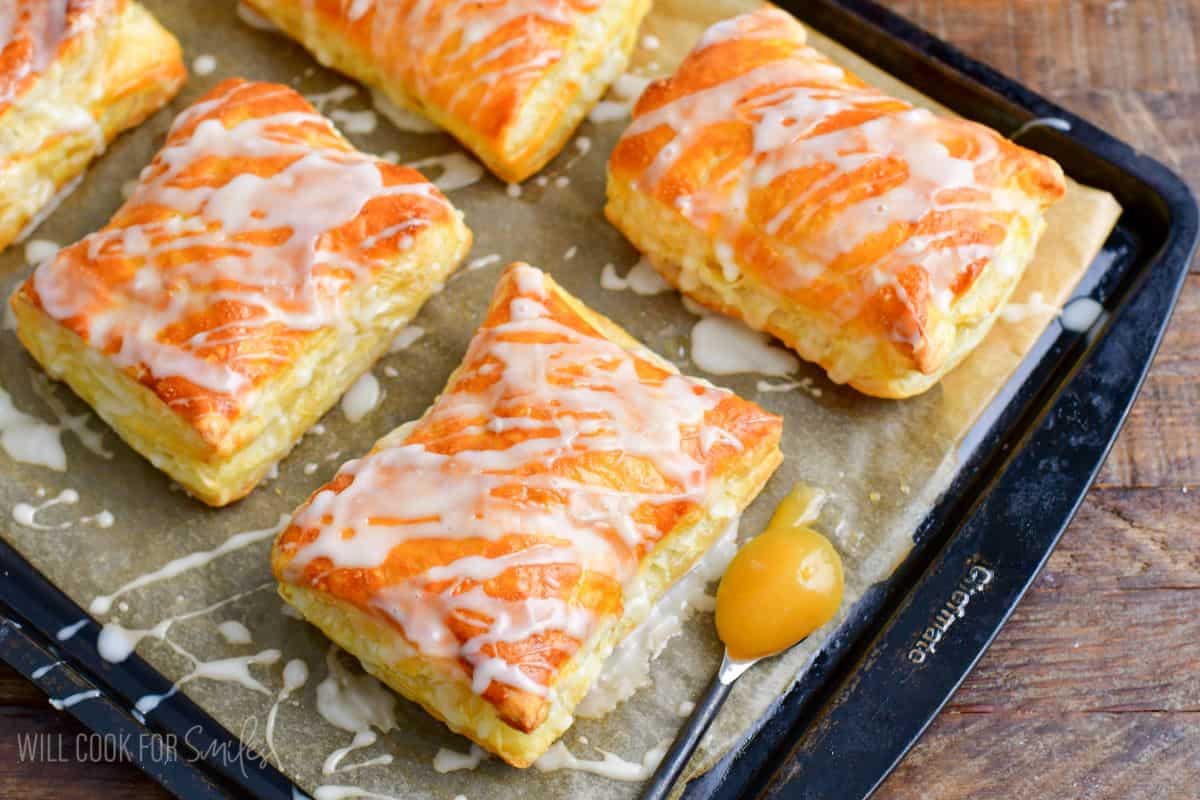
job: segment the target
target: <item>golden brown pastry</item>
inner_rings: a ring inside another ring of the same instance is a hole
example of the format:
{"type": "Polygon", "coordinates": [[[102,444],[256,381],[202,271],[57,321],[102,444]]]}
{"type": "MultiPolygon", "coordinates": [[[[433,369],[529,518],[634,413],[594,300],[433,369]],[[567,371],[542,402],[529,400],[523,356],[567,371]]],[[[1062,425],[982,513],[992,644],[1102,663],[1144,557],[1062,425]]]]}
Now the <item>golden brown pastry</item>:
{"type": "Polygon", "coordinates": [[[425,415],[385,436],[366,457],[348,463],[303,505],[274,544],[273,567],[283,596],[332,639],[359,658],[368,671],[460,732],[515,766],[528,766],[560,736],[615,644],[636,625],[664,590],[685,573],[759,491],[780,462],[781,419],[709,383],[688,378],[571,296],[541,271],[518,262],[502,275],[487,317],[445,390],[425,415]]]}
{"type": "Polygon", "coordinates": [[[1017,146],[979,124],[935,115],[873,89],[806,44],[804,28],[783,11],[769,8],[718,23],[704,35],[673,76],[650,85],[635,106],[632,123],[611,155],[606,215],[685,295],[776,336],[828,372],[831,379],[878,397],[901,398],[925,392],[974,348],[989,329],[1032,258],[1044,225],[1043,212],[1066,192],[1062,171],[1052,160],[1017,146]]]}
{"type": "Polygon", "coordinates": [[[55,199],[120,132],[136,125],[172,98],[187,77],[177,41],[138,4],[124,0],[11,0],[0,3],[0,251],[38,223],[41,216],[53,209],[55,199]]]}
{"type": "Polygon", "coordinates": [[[611,82],[623,72],[650,0],[338,0],[246,0],[248,6],[266,17],[314,53],[318,60],[376,89],[396,105],[428,117],[469,147],[497,175],[508,182],[525,180],[555,156],[611,82]]]}
{"type": "Polygon", "coordinates": [[[387,348],[394,333],[410,319],[464,257],[472,240],[457,210],[419,173],[357,152],[302,97],[286,86],[233,79],[223,82],[177,118],[164,147],[142,173],[137,189],[107,225],[40,265],[12,298],[20,340],[51,375],[64,380],[137,451],[207,504],[222,506],[247,494],[292,445],[387,348]]]}

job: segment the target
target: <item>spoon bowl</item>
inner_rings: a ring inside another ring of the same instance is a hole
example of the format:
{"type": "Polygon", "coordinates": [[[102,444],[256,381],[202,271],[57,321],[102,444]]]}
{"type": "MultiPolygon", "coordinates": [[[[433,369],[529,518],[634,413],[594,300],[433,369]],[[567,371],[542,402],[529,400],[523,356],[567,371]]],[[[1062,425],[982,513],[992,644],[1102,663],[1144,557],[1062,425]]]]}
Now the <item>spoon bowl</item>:
{"type": "Polygon", "coordinates": [[[790,649],[833,618],[840,607],[844,588],[844,573],[838,552],[826,537],[806,526],[816,519],[823,496],[804,486],[795,488],[778,508],[766,530],[741,548],[730,564],[718,588],[715,620],[719,636],[726,647],[721,666],[658,766],[642,796],[643,800],[662,800],[666,798],[736,682],[750,667],[762,660],[790,649]]]}

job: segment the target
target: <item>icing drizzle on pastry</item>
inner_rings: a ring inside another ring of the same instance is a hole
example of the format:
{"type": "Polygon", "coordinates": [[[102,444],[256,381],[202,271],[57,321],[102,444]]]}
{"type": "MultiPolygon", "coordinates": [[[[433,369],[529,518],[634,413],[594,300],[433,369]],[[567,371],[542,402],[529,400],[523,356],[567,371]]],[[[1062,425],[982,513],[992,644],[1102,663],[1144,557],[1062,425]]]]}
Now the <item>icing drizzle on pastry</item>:
{"type": "Polygon", "coordinates": [[[494,682],[544,697],[557,669],[607,616],[620,613],[621,592],[604,591],[591,605],[576,598],[589,583],[619,588],[634,575],[639,559],[681,517],[710,499],[710,464],[743,448],[742,440],[715,421],[730,393],[681,375],[638,346],[628,350],[585,326],[566,323],[539,270],[519,263],[502,278],[496,306],[468,349],[462,372],[415,428],[402,428],[362,459],[350,462],[300,510],[278,544],[288,556],[282,578],[337,589],[343,578],[388,565],[391,578],[357,599],[364,610],[393,622],[413,646],[428,656],[455,659],[468,671],[475,692],[484,694],[494,682]],[[630,479],[606,479],[604,463],[641,475],[642,487],[623,489],[630,479]],[[443,557],[427,549],[429,542],[456,542],[443,557]],[[413,567],[405,566],[417,548],[429,554],[413,567]]]}
{"type": "Polygon", "coordinates": [[[0,109],[13,100],[15,96],[29,80],[42,72],[51,64],[62,44],[69,39],[95,26],[98,19],[113,16],[114,4],[109,0],[7,0],[0,4],[0,68],[0,109]]]}
{"type": "Polygon", "coordinates": [[[157,387],[176,411],[203,416],[214,402],[220,410],[234,414],[237,405],[210,400],[208,394],[240,398],[291,358],[307,333],[353,325],[352,293],[382,267],[385,258],[412,245],[412,237],[435,219],[454,213],[443,196],[417,173],[356,152],[297,94],[285,86],[229,80],[177,117],[165,146],[145,170],[132,196],[108,225],[38,266],[26,287],[50,316],[65,324],[136,377],[157,387]]]}
{"type": "MultiPolygon", "coordinates": [[[[613,170],[627,172],[635,187],[674,207],[690,224],[712,235],[725,282],[737,283],[746,271],[775,292],[824,312],[841,322],[877,314],[881,303],[899,309],[883,317],[891,341],[921,350],[928,307],[945,311],[989,262],[1010,277],[1018,266],[1002,256],[1008,225],[1017,216],[1036,216],[1038,198],[1015,187],[1018,169],[1031,165],[1036,179],[1051,183],[1057,178],[1049,160],[1020,151],[990,129],[963,120],[942,118],[870,87],[806,44],[804,29],[784,11],[765,9],[718,23],[703,36],[675,77],[652,85],[640,98],[632,122],[613,155],[613,170]]],[[[755,328],[767,320],[748,319],[755,328]]]]}
{"type": "MultiPolygon", "coordinates": [[[[507,118],[514,97],[520,97],[563,58],[565,38],[571,29],[601,8],[601,0],[452,0],[448,2],[381,3],[374,0],[348,0],[340,5],[341,24],[354,28],[385,75],[385,84],[397,83],[410,87],[421,101],[429,103],[476,126],[483,120],[507,118]]],[[[316,0],[302,2],[303,26],[328,25],[330,16],[318,13],[316,0]]],[[[329,55],[318,51],[314,54],[324,63],[330,63],[329,55]]],[[[306,36],[303,40],[313,43],[320,37],[306,36]]]]}

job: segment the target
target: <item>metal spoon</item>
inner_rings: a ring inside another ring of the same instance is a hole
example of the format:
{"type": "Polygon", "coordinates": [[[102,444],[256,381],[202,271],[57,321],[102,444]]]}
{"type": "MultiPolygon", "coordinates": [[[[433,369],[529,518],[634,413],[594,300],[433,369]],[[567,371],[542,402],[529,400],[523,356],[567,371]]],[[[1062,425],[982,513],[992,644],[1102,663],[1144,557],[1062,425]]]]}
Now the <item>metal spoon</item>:
{"type": "Polygon", "coordinates": [[[829,540],[806,525],[815,519],[821,499],[806,487],[797,486],[776,511],[765,532],[742,547],[729,566],[717,592],[716,628],[726,646],[721,666],[661,761],[642,796],[643,800],[661,800],[667,797],[694,751],[730,693],[734,682],[758,661],[790,649],[833,618],[842,601],[843,571],[839,555],[829,540]],[[769,608],[776,614],[766,625],[756,615],[769,608]],[[744,659],[731,657],[730,651],[746,655],[744,659]]]}
{"type": "Polygon", "coordinates": [[[744,660],[733,660],[726,651],[718,671],[697,703],[689,719],[679,732],[660,762],[655,773],[642,794],[642,800],[664,800],[668,796],[702,738],[707,731],[729,695],[736,680],[747,670],[762,659],[744,660]]]}

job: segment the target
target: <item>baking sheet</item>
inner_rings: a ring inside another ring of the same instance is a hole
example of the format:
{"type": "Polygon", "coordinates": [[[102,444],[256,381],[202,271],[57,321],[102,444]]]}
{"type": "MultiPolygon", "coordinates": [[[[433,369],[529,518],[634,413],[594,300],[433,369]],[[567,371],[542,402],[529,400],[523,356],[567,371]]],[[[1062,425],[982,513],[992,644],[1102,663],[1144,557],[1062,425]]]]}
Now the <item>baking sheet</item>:
{"type": "MultiPolygon", "coordinates": [[[[477,235],[473,259],[496,254],[495,264],[457,275],[415,321],[428,332],[407,350],[388,357],[374,370],[386,392],[380,407],[354,426],[336,408],[280,467],[278,476],[235,507],[213,512],[188,498],[92,418],[89,430],[101,431],[108,460],[65,433],[68,467],[65,473],[12,462],[0,451],[0,507],[4,537],[82,606],[183,555],[216,549],[236,534],[270,528],[350,457],[359,456],[380,435],[423,412],[466,349],[502,265],[517,257],[549,269],[567,288],[691,374],[702,374],[688,359],[688,333],[696,320],[673,293],[647,297],[600,288],[601,267],[611,262],[622,275],[638,257],[602,216],[605,159],[622,127],[619,121],[581,128],[593,145],[586,155],[571,147],[514,199],[491,177],[450,194],[477,235]],[[41,504],[69,488],[78,492],[78,502],[48,507],[35,518],[42,525],[69,525],[63,530],[33,530],[12,520],[18,503],[41,504]],[[101,527],[103,510],[112,513],[112,527],[101,527]]],[[[1097,252],[1119,212],[1111,196],[1075,186],[1051,215],[1048,233],[1016,296],[1013,322],[1001,321],[973,356],[928,395],[905,402],[875,400],[829,383],[816,368],[805,366],[787,379],[806,386],[789,392],[759,392],[760,375],[716,376],[714,380],[785,416],[784,465],[743,521],[743,536],[759,530],[782,495],[799,480],[833,493],[819,526],[834,538],[846,562],[848,600],[888,574],[911,545],[911,533],[953,475],[953,453],[968,428],[1015,367],[1097,252]]],[[[283,664],[301,658],[312,675],[277,711],[273,760],[310,793],[322,784],[354,785],[381,794],[404,798],[558,796],[633,797],[638,787],[575,771],[519,772],[490,759],[473,771],[438,774],[431,763],[439,747],[465,752],[468,745],[412,704],[396,702],[397,728],[344,760],[347,765],[390,754],[391,763],[326,776],[320,771],[323,760],[353,736],[326,723],[316,710],[315,687],[327,674],[327,642],[312,628],[284,615],[270,585],[267,556],[271,538],[265,533],[197,568],[123,593],[102,620],[140,628],[216,606],[173,623],[165,641],[146,639],[137,651],[174,681],[194,670],[194,660],[239,658],[259,688],[195,679],[182,690],[225,725],[265,753],[265,721],[282,685],[283,664]],[[251,645],[230,645],[216,627],[228,619],[242,622],[254,636],[251,645]]],[[[115,144],[33,237],[67,244],[102,225],[121,202],[121,189],[154,154],[173,115],[225,76],[239,75],[288,83],[313,96],[347,83],[321,68],[296,45],[238,22],[232,3],[145,3],[183,40],[188,61],[206,53],[217,57],[216,71],[192,78],[173,106],[115,144]]],[[[715,668],[720,654],[707,615],[700,615],[670,645],[654,667],[654,685],[601,721],[581,720],[563,739],[576,757],[599,760],[599,747],[633,762],[675,733],[680,703],[696,696],[715,668]]],[[[740,682],[697,760],[705,765],[726,750],[787,686],[821,644],[819,636],[786,656],[761,665],[740,682]]],[[[748,8],[752,3],[660,0],[643,28],[659,45],[639,48],[633,71],[659,75],[675,64],[708,23],[748,8]]],[[[18,409],[52,422],[57,418],[47,395],[75,416],[87,411],[64,387],[48,387],[8,330],[0,333],[0,380],[18,409]]],[[[447,136],[401,133],[381,119],[375,132],[349,136],[362,148],[412,161],[460,150],[447,136]]],[[[876,84],[914,99],[913,93],[816,34],[813,43],[876,84]]],[[[5,295],[28,271],[19,246],[0,255],[0,285],[5,295]]],[[[371,106],[361,91],[324,109],[362,110],[371,106]]]]}

